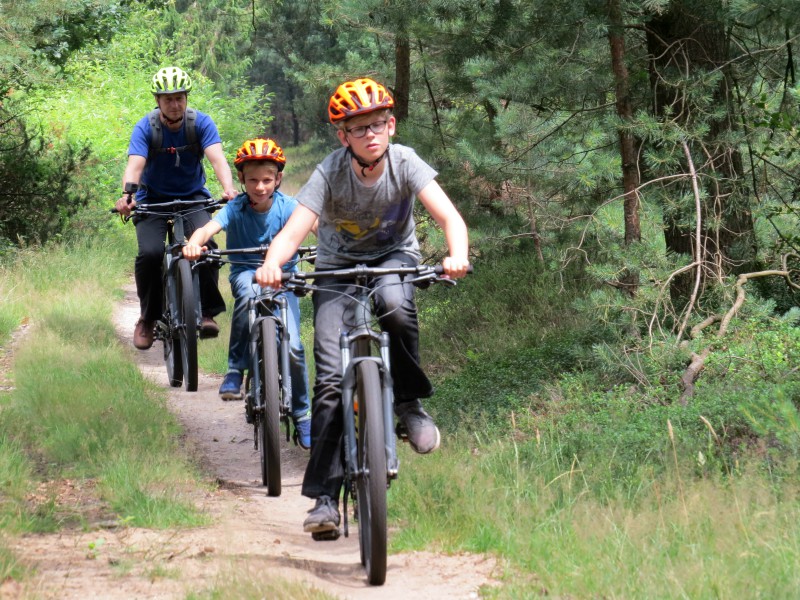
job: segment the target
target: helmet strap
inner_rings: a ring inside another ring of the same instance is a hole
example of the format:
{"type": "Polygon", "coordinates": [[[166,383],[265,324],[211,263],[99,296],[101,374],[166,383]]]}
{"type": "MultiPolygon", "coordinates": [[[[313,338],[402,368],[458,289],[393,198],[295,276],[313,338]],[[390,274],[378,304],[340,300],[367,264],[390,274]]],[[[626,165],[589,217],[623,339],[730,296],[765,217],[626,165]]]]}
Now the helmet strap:
{"type": "Polygon", "coordinates": [[[373,171],[374,169],[381,161],[386,155],[388,151],[388,147],[381,156],[377,158],[374,162],[370,163],[364,161],[354,153],[351,147],[347,145],[347,150],[349,153],[356,161],[361,168],[362,176],[366,178],[367,174],[366,171],[373,171]]]}
{"type": "Polygon", "coordinates": [[[161,110],[161,115],[165,122],[169,125],[175,125],[183,121],[185,115],[181,115],[181,117],[177,119],[171,119],[164,114],[161,110]]]}

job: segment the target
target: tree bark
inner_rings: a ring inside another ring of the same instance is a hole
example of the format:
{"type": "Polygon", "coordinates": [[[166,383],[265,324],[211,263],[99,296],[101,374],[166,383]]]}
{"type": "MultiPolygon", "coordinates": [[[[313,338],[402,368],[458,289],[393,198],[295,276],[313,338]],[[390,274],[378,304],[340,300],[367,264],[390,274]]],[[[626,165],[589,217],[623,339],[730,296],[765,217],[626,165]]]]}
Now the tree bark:
{"type": "MultiPolygon", "coordinates": [[[[703,270],[715,278],[752,269],[756,253],[756,245],[748,190],[742,179],[743,167],[741,155],[735,144],[729,141],[730,133],[737,129],[729,63],[730,52],[729,41],[722,18],[721,0],[712,0],[702,3],[685,0],[674,0],[669,11],[653,18],[648,24],[647,35],[654,114],[665,121],[671,120],[691,134],[696,125],[701,124],[706,130],[697,146],[705,149],[705,155],[697,163],[704,182],[703,231],[700,241],[693,235],[691,209],[687,206],[664,212],[664,234],[668,251],[695,256],[694,243],[700,243],[704,252],[703,270]],[[703,81],[720,74],[713,90],[713,103],[706,109],[692,100],[693,86],[703,85],[703,81]],[[726,109],[720,117],[710,113],[719,107],[726,109]]],[[[673,296],[685,298],[692,275],[688,274],[673,289],[673,296]]]]}
{"type": "MultiPolygon", "coordinates": [[[[630,97],[630,87],[628,70],[625,61],[626,54],[622,15],[620,0],[608,0],[609,32],[608,36],[609,40],[612,68],[615,83],[616,109],[620,122],[618,134],[619,139],[624,199],[623,205],[625,232],[625,245],[628,246],[641,241],[641,230],[638,191],[639,181],[639,171],[637,161],[636,138],[626,127],[633,121],[633,110],[630,97]]],[[[639,285],[639,275],[637,271],[626,270],[619,282],[631,297],[635,295],[639,285]]]]}
{"type": "Polygon", "coordinates": [[[410,46],[408,34],[404,27],[397,32],[395,39],[395,83],[394,96],[395,104],[394,113],[398,121],[403,121],[408,117],[410,88],[410,46]]]}

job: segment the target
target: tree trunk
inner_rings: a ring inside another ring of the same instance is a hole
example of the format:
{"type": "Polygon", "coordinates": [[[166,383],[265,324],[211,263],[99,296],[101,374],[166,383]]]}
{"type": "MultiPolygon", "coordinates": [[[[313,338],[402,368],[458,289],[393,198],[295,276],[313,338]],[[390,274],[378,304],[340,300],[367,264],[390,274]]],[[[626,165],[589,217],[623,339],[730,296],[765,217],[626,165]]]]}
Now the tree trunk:
{"type": "MultiPolygon", "coordinates": [[[[641,241],[641,232],[638,191],[639,181],[639,171],[637,161],[636,139],[626,127],[632,122],[633,112],[630,96],[629,75],[625,60],[626,54],[622,14],[619,0],[608,0],[609,30],[609,38],[612,68],[615,82],[616,106],[617,114],[620,120],[619,137],[624,201],[625,245],[629,246],[634,243],[641,241]]],[[[638,272],[628,270],[620,280],[629,294],[635,295],[639,282],[638,272]]]]}
{"type": "Polygon", "coordinates": [[[394,96],[395,104],[394,113],[398,121],[402,121],[408,118],[410,86],[410,46],[407,32],[404,27],[395,35],[395,85],[394,96]]]}
{"type": "MultiPolygon", "coordinates": [[[[750,269],[755,258],[755,237],[747,187],[742,180],[743,168],[741,154],[729,135],[737,129],[729,63],[729,42],[722,18],[721,0],[712,0],[702,3],[685,0],[674,0],[669,11],[653,18],[648,24],[647,37],[654,114],[665,121],[671,120],[690,134],[700,125],[706,129],[701,139],[695,139],[694,148],[699,154],[696,163],[702,175],[706,196],[702,212],[703,228],[700,242],[704,249],[704,272],[716,278],[750,269]],[[700,86],[715,75],[719,75],[712,90],[713,102],[705,107],[693,100],[693,96],[702,95],[694,86],[700,86]],[[711,113],[721,107],[725,109],[720,116],[711,113]]],[[[691,207],[679,207],[665,211],[664,228],[667,250],[676,253],[694,255],[693,216],[691,207]]],[[[678,282],[678,288],[673,288],[674,295],[684,296],[685,288],[678,282]]],[[[685,285],[692,277],[690,272],[680,281],[685,285]]]]}

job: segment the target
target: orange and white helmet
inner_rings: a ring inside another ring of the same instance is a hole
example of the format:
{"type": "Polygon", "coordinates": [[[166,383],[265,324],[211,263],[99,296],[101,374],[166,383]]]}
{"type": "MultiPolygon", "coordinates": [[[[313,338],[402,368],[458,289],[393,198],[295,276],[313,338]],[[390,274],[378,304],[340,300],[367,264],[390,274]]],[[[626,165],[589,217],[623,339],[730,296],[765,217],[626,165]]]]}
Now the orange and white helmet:
{"type": "Polygon", "coordinates": [[[286,162],[286,158],[281,147],[271,139],[257,138],[245,141],[238,151],[234,163],[237,169],[241,171],[245,162],[254,161],[267,161],[275,163],[280,171],[284,169],[286,162]]]}
{"type": "Polygon", "coordinates": [[[368,78],[363,78],[346,82],[340,85],[329,101],[328,112],[331,123],[335,123],[356,116],[383,109],[392,109],[394,105],[394,100],[384,86],[368,78]]]}

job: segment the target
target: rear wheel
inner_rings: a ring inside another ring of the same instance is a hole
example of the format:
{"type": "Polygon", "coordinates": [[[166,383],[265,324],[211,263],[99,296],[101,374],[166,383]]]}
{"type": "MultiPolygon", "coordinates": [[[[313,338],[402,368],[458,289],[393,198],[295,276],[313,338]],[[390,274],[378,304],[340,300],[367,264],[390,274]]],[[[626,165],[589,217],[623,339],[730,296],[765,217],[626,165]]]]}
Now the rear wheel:
{"type": "Polygon", "coordinates": [[[382,408],[381,382],[377,363],[370,361],[363,361],[357,365],[358,423],[358,462],[359,472],[356,485],[359,537],[362,563],[366,567],[369,585],[384,585],[387,565],[387,485],[384,425],[382,408]]]}
{"type": "Polygon", "coordinates": [[[177,262],[177,276],[178,286],[177,303],[179,307],[179,328],[180,350],[185,387],[186,391],[196,391],[198,386],[197,333],[197,326],[198,318],[192,271],[190,262],[180,258],[177,262]]]}
{"type": "Polygon", "coordinates": [[[180,387],[183,382],[183,361],[180,343],[177,330],[172,327],[174,320],[174,313],[177,309],[177,288],[175,280],[166,275],[166,264],[163,270],[165,274],[162,279],[162,297],[163,323],[156,326],[161,329],[164,347],[164,358],[170,387],[180,387]]]}
{"type": "Polygon", "coordinates": [[[260,411],[257,417],[259,421],[259,442],[262,476],[262,482],[267,488],[269,496],[279,496],[281,492],[280,435],[280,388],[276,330],[276,324],[270,319],[263,319],[260,324],[260,342],[259,346],[260,358],[259,365],[261,385],[260,411]]]}

